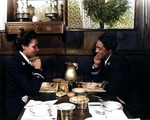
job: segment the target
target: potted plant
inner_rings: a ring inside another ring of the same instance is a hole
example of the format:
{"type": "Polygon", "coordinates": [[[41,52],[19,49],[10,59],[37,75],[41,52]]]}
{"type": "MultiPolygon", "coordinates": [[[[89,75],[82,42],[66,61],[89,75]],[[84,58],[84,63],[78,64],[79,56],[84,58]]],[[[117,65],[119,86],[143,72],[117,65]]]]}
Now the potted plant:
{"type": "Polygon", "coordinates": [[[108,25],[112,26],[114,22],[116,22],[126,11],[129,8],[128,4],[128,0],[106,0],[108,1],[102,0],[83,0],[84,10],[88,11],[87,12],[87,15],[90,16],[91,20],[95,21],[93,22],[98,22],[100,23],[100,27],[103,28],[104,28],[104,23],[108,25]]]}

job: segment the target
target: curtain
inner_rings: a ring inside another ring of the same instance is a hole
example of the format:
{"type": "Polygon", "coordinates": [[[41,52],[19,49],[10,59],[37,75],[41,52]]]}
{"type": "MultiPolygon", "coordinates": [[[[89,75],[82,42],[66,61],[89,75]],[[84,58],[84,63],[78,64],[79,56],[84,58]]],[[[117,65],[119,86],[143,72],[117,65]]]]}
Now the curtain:
{"type": "Polygon", "coordinates": [[[7,19],[7,0],[0,0],[0,30],[5,30],[5,23],[7,19]]]}

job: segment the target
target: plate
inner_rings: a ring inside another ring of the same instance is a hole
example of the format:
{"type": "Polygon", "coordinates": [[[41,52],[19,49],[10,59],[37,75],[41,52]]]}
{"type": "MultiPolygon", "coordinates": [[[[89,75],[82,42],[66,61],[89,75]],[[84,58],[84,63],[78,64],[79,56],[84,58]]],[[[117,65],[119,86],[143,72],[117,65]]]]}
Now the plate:
{"type": "Polygon", "coordinates": [[[34,116],[41,117],[46,115],[50,113],[48,111],[49,109],[47,105],[37,105],[29,108],[30,114],[34,116]]]}
{"type": "Polygon", "coordinates": [[[61,103],[57,105],[57,107],[60,111],[61,106],[65,105],[70,106],[74,107],[73,108],[74,110],[76,106],[74,104],[70,103],[61,103]]]}
{"type": "Polygon", "coordinates": [[[60,91],[56,93],[56,96],[60,97],[65,95],[68,94],[62,91],[60,91]]]}
{"type": "Polygon", "coordinates": [[[91,117],[87,118],[84,120],[95,120],[95,118],[91,117]]]}
{"type": "Polygon", "coordinates": [[[86,91],[82,88],[75,88],[71,90],[76,93],[82,93],[86,91]]]}
{"type": "Polygon", "coordinates": [[[121,103],[114,101],[106,101],[108,102],[104,102],[101,104],[101,108],[106,111],[111,112],[117,110],[122,110],[123,109],[123,105],[122,107],[121,103]]]}
{"type": "MultiPolygon", "coordinates": [[[[81,102],[79,98],[79,96],[73,96],[75,97],[71,97],[69,100],[70,102],[75,103],[76,103],[76,104],[81,102]]],[[[89,102],[89,98],[86,98],[84,102],[89,102]]]]}

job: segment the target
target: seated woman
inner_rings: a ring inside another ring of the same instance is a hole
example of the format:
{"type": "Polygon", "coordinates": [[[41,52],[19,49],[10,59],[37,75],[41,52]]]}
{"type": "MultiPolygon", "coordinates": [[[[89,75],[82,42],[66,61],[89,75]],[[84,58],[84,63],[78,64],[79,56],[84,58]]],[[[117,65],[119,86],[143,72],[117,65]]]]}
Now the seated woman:
{"type": "Polygon", "coordinates": [[[90,70],[90,73],[93,81],[94,80],[96,82],[102,82],[102,83],[101,87],[106,90],[107,93],[117,96],[117,97],[125,102],[127,108],[134,118],[135,117],[142,117],[141,107],[142,109],[141,102],[139,96],[137,92],[136,83],[134,80],[134,76],[130,65],[126,58],[117,52],[115,51],[117,47],[118,43],[117,41],[117,37],[116,33],[106,33],[99,37],[96,43],[95,55],[93,60],[93,64],[90,70]]]}
{"type": "Polygon", "coordinates": [[[38,48],[38,43],[37,34],[33,31],[25,31],[22,29],[21,28],[21,33],[19,34],[14,42],[18,51],[12,59],[8,62],[6,70],[6,93],[5,106],[7,118],[7,120],[17,120],[17,118],[24,106],[27,101],[28,95],[37,95],[41,86],[42,82],[44,78],[44,73],[42,70],[41,61],[39,57],[35,57],[36,53],[39,49],[38,48]]]}

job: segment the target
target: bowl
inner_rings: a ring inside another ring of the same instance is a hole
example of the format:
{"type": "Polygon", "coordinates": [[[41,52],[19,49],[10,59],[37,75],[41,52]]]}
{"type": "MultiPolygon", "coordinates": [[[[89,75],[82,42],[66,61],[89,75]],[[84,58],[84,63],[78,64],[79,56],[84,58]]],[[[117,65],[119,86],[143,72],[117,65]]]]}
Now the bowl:
{"type": "Polygon", "coordinates": [[[111,112],[117,110],[122,110],[123,108],[122,104],[118,102],[114,101],[105,101],[107,102],[103,102],[101,105],[101,108],[106,111],[111,112]]]}
{"type": "Polygon", "coordinates": [[[67,96],[70,98],[75,96],[75,93],[73,92],[69,92],[68,91],[67,96]]]}
{"type": "Polygon", "coordinates": [[[85,84],[86,88],[90,89],[94,89],[99,85],[97,83],[93,82],[88,82],[87,84],[86,82],[86,86],[85,84]]]}

